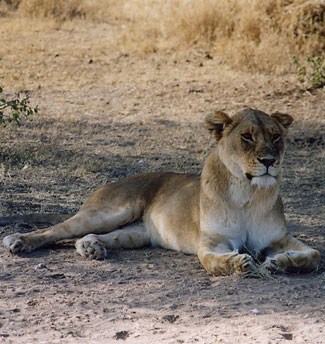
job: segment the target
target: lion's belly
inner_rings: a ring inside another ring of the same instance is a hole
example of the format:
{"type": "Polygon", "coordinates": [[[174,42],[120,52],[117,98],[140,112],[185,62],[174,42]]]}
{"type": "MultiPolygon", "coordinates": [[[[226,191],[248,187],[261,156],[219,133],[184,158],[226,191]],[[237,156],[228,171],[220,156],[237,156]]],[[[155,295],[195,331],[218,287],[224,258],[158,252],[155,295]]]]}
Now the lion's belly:
{"type": "Polygon", "coordinates": [[[160,214],[153,212],[150,216],[146,216],[145,221],[146,228],[150,236],[152,246],[158,246],[173,250],[190,254],[195,254],[198,249],[199,239],[198,235],[197,224],[192,223],[190,222],[181,224],[177,221],[173,220],[164,214],[160,214]]]}
{"type": "Polygon", "coordinates": [[[151,239],[152,245],[166,248],[194,255],[197,251],[199,243],[199,179],[196,175],[191,177],[177,178],[174,184],[168,186],[168,190],[163,190],[146,212],[144,216],[144,220],[146,227],[151,239]]]}

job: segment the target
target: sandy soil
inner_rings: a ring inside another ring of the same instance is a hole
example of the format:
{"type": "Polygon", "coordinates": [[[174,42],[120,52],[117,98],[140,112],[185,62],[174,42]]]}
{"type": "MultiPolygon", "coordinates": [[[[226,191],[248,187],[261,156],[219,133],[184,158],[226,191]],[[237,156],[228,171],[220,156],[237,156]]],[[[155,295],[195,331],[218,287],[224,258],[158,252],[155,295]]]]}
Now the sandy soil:
{"type": "MultiPolygon", "coordinates": [[[[213,142],[202,126],[205,114],[216,109],[224,110],[232,114],[247,105],[270,113],[275,110],[291,113],[296,120],[289,136],[282,191],[289,228],[302,240],[325,253],[324,224],[324,118],[325,92],[321,89],[312,93],[301,91],[294,76],[270,76],[245,74],[231,71],[216,57],[210,59],[206,51],[183,53],[161,53],[141,56],[120,51],[105,40],[109,25],[76,25],[71,27],[48,30],[29,29],[23,35],[18,29],[2,35],[0,81],[7,92],[29,90],[32,103],[40,105],[41,113],[33,122],[26,122],[19,128],[0,129],[0,213],[2,217],[41,213],[73,214],[91,192],[104,183],[129,175],[152,171],[200,172],[203,161],[213,142]]],[[[114,251],[106,261],[89,261],[79,257],[70,243],[59,244],[30,253],[13,256],[0,247],[0,343],[190,343],[324,343],[325,260],[318,271],[309,275],[285,274],[268,279],[247,279],[232,277],[215,278],[207,275],[196,257],[170,251],[149,248],[132,251],[114,251]]],[[[26,220],[0,227],[0,237],[16,232],[27,232],[46,225],[26,220]]]]}

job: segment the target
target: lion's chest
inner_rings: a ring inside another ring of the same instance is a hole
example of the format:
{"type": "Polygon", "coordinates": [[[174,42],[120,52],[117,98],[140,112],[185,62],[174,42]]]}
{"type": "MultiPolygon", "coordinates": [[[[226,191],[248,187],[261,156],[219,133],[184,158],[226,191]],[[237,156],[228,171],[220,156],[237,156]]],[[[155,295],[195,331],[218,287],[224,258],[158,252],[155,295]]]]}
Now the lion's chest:
{"type": "Polygon", "coordinates": [[[276,219],[274,212],[274,206],[277,197],[276,193],[261,197],[259,190],[254,189],[246,182],[236,181],[231,183],[228,192],[229,202],[223,211],[217,210],[210,220],[210,224],[216,233],[221,234],[228,239],[233,249],[240,250],[244,248],[251,250],[261,250],[269,246],[271,242],[278,239],[282,234],[282,227],[276,219]]]}
{"type": "Polygon", "coordinates": [[[247,249],[251,251],[257,251],[262,250],[270,245],[272,241],[276,240],[279,234],[279,229],[275,223],[269,223],[269,221],[266,221],[258,216],[254,216],[245,214],[242,214],[238,223],[234,228],[230,228],[230,232],[237,233],[239,240],[235,238],[230,240],[231,244],[233,245],[233,249],[247,249]]]}
{"type": "Polygon", "coordinates": [[[228,196],[233,208],[239,210],[244,208],[245,207],[249,206],[249,205],[254,197],[254,193],[252,190],[251,186],[246,181],[236,180],[235,180],[230,183],[228,192],[228,196]]]}
{"type": "Polygon", "coordinates": [[[201,224],[205,232],[209,232],[209,237],[221,235],[227,239],[233,250],[239,250],[246,249],[254,251],[262,250],[270,245],[271,242],[278,239],[282,234],[281,226],[272,220],[272,217],[265,218],[258,212],[252,212],[244,208],[240,209],[238,208],[228,212],[211,214],[202,221],[201,224]]]}

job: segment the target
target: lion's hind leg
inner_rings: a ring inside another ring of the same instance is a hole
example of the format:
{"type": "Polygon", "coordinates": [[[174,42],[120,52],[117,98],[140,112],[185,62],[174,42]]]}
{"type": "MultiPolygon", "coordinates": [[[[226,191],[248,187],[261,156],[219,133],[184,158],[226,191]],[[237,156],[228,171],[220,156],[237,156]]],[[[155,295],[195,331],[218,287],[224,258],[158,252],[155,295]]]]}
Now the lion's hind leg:
{"type": "Polygon", "coordinates": [[[4,247],[10,250],[11,253],[26,252],[30,252],[36,249],[50,244],[62,239],[68,239],[73,238],[78,236],[78,232],[82,231],[83,227],[83,219],[82,214],[80,211],[79,213],[65,221],[56,225],[44,229],[40,229],[29,233],[17,233],[10,235],[6,236],[3,240],[4,247]]]}
{"type": "Polygon", "coordinates": [[[127,223],[128,223],[140,216],[140,211],[136,212],[131,206],[127,205],[117,210],[115,209],[95,209],[87,208],[80,211],[74,216],[64,222],[45,229],[36,230],[36,231],[28,233],[18,233],[7,236],[3,239],[3,244],[11,253],[26,252],[30,252],[40,247],[46,246],[60,240],[65,239],[80,238],[90,233],[108,233],[127,223]]]}
{"type": "Polygon", "coordinates": [[[140,222],[142,223],[132,224],[127,226],[121,229],[119,229],[107,234],[98,235],[94,234],[89,234],[78,240],[75,245],[78,253],[83,256],[92,259],[104,259],[108,257],[108,251],[112,249],[116,249],[120,248],[127,249],[134,249],[144,247],[150,245],[150,237],[146,230],[144,223],[140,222]]]}

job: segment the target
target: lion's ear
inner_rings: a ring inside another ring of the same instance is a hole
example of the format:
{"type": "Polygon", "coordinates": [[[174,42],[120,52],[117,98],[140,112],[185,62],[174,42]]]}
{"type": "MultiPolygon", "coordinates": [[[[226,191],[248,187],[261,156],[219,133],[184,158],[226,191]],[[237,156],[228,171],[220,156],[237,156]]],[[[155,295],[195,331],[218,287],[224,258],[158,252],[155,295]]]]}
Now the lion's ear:
{"type": "Polygon", "coordinates": [[[293,117],[288,114],[284,114],[279,112],[276,112],[271,115],[271,117],[272,117],[278,122],[283,125],[287,130],[289,126],[290,126],[293,121],[293,117]]]}
{"type": "Polygon", "coordinates": [[[214,113],[210,114],[207,115],[205,119],[205,125],[208,130],[213,134],[217,141],[221,139],[224,128],[232,123],[232,120],[229,115],[221,111],[215,111],[214,113]]]}

